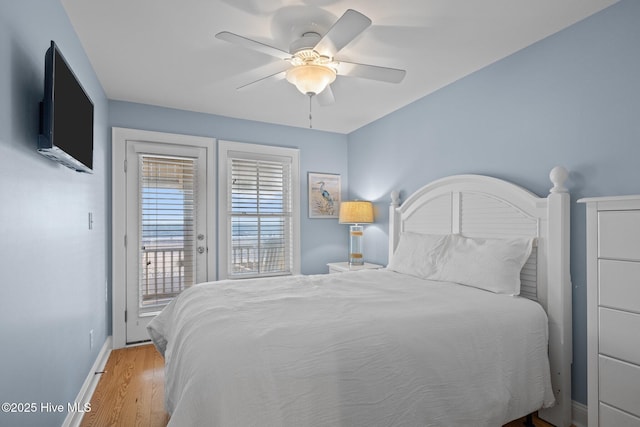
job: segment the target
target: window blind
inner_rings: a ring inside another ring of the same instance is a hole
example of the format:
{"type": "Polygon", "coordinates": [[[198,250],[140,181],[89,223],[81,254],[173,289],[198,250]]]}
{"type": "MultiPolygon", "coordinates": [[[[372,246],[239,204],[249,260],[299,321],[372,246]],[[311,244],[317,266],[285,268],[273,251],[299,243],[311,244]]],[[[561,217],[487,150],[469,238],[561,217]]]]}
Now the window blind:
{"type": "Polygon", "coordinates": [[[228,213],[229,225],[231,231],[229,265],[229,277],[265,276],[291,274],[293,269],[292,248],[293,241],[292,236],[291,163],[290,159],[270,160],[242,157],[229,157],[228,164],[229,199],[227,206],[231,208],[228,213]]]}
{"type": "Polygon", "coordinates": [[[140,231],[140,248],[139,295],[140,307],[155,307],[166,304],[183,290],[194,284],[195,277],[196,245],[196,161],[190,158],[168,157],[153,155],[139,155],[140,231]]]}

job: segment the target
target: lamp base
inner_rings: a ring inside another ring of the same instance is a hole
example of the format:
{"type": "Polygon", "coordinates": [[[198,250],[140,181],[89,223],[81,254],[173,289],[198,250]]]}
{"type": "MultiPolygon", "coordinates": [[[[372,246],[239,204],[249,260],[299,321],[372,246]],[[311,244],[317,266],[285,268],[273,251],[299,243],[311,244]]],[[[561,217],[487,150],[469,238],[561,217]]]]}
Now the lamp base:
{"type": "Polygon", "coordinates": [[[362,252],[363,226],[359,225],[350,225],[350,245],[349,260],[349,264],[353,266],[360,266],[364,265],[364,258],[362,252]]]}

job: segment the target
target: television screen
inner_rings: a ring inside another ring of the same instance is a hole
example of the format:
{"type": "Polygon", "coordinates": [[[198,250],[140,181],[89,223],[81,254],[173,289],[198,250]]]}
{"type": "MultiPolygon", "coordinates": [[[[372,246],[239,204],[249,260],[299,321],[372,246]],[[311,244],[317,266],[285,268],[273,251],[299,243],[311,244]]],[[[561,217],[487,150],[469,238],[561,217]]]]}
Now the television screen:
{"type": "Polygon", "coordinates": [[[54,42],[52,41],[45,58],[45,91],[42,104],[41,119],[41,131],[38,152],[75,170],[83,172],[91,172],[93,168],[93,104],[54,42]]]}

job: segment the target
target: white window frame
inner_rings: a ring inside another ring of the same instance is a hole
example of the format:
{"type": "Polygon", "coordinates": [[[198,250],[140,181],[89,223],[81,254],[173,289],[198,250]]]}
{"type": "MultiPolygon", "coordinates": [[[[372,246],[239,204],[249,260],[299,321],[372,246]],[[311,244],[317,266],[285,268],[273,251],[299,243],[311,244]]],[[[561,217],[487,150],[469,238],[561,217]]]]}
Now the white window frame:
{"type": "Polygon", "coordinates": [[[229,253],[231,245],[231,232],[228,212],[230,211],[229,202],[228,161],[232,152],[236,158],[238,153],[246,153],[248,158],[254,158],[258,156],[264,156],[271,159],[275,156],[288,158],[291,162],[291,176],[292,224],[292,274],[300,274],[301,257],[300,252],[300,188],[299,149],[219,140],[218,145],[218,181],[219,185],[218,198],[218,279],[237,278],[229,276],[229,253]]]}

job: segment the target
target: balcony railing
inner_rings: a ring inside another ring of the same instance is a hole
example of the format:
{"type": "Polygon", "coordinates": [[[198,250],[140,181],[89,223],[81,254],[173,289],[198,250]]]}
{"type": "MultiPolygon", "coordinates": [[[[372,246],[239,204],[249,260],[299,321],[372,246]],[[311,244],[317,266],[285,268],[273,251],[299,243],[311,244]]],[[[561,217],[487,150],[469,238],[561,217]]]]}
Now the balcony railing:
{"type": "MultiPolygon", "coordinates": [[[[141,255],[142,269],[141,286],[142,306],[165,305],[183,291],[195,283],[195,261],[193,257],[195,252],[188,247],[163,247],[143,247],[141,255]]],[[[233,273],[238,274],[278,273],[287,271],[284,247],[271,244],[259,249],[253,244],[238,244],[234,243],[231,256],[233,273]]]]}
{"type": "Polygon", "coordinates": [[[254,274],[274,272],[276,273],[288,271],[285,260],[285,252],[281,242],[265,245],[259,248],[254,244],[240,244],[234,240],[233,244],[231,258],[232,272],[235,274],[254,274]]]}
{"type": "Polygon", "coordinates": [[[161,305],[167,303],[185,289],[194,284],[193,261],[185,262],[185,249],[182,247],[172,247],[168,248],[143,248],[141,260],[143,266],[141,282],[142,305],[161,305]]]}

